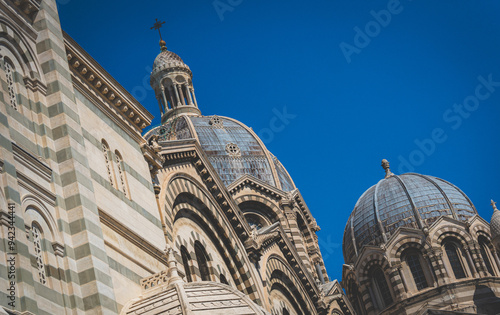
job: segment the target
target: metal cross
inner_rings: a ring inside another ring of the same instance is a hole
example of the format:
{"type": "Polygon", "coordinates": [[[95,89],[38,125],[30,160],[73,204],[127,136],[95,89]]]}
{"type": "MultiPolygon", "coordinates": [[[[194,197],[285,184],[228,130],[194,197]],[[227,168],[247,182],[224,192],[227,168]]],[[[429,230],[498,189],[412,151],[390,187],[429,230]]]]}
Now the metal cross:
{"type": "Polygon", "coordinates": [[[492,199],[491,202],[491,204],[494,209],[498,208],[496,206],[496,201],[495,203],[492,199]]]}
{"type": "Polygon", "coordinates": [[[160,29],[165,22],[166,21],[158,21],[158,19],[156,19],[155,24],[149,29],[153,30],[154,29],[159,31],[160,39],[161,41],[162,39],[161,31],[160,29]]]}

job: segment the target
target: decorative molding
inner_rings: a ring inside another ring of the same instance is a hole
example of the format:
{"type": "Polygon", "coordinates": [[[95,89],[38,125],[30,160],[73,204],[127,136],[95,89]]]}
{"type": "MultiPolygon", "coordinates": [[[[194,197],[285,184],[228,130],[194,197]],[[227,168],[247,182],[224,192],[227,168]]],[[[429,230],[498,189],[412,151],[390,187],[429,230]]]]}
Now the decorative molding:
{"type": "Polygon", "coordinates": [[[52,243],[52,247],[55,255],[57,256],[64,257],[64,245],[56,241],[52,243]]]}
{"type": "Polygon", "coordinates": [[[163,251],[159,249],[135,233],[103,211],[99,208],[99,215],[101,223],[102,223],[127,240],[166,266],[168,261],[165,259],[163,251]]]}
{"type": "Polygon", "coordinates": [[[8,3],[12,3],[13,5],[12,7],[16,9],[23,17],[27,18],[29,22],[33,22],[40,9],[41,0],[16,0],[14,1],[8,1],[8,3]]]}
{"type": "Polygon", "coordinates": [[[26,88],[34,92],[41,92],[45,97],[47,94],[47,88],[41,81],[36,78],[25,77],[23,80],[26,88]]]}
{"type": "Polygon", "coordinates": [[[186,162],[190,162],[194,166],[207,189],[226,215],[233,228],[240,237],[243,243],[249,236],[250,228],[230,194],[225,187],[220,178],[203,151],[195,139],[186,139],[188,140],[161,141],[160,145],[162,148],[161,153],[165,159],[164,167],[186,162]]]}
{"type": "Polygon", "coordinates": [[[80,78],[85,84],[87,89],[91,90],[101,97],[107,107],[105,112],[112,112],[125,121],[129,122],[135,132],[140,134],[142,130],[151,124],[153,117],[147,110],[108,73],[82,48],[71,38],[68,34],[64,33],[64,39],[68,63],[74,77],[80,78]]]}
{"type": "Polygon", "coordinates": [[[56,194],[50,191],[20,172],[17,172],[18,183],[20,187],[22,187],[29,191],[32,194],[37,197],[46,202],[50,205],[54,207],[56,206],[56,194]]]}
{"type": "Polygon", "coordinates": [[[272,198],[278,201],[286,194],[280,190],[260,180],[250,175],[246,174],[238,179],[227,187],[228,190],[233,196],[239,191],[246,187],[248,187],[254,190],[259,191],[272,198]]]}
{"type": "Polygon", "coordinates": [[[14,159],[21,164],[32,171],[36,174],[44,179],[50,183],[52,176],[52,169],[38,158],[33,155],[16,144],[12,143],[14,159]]]}

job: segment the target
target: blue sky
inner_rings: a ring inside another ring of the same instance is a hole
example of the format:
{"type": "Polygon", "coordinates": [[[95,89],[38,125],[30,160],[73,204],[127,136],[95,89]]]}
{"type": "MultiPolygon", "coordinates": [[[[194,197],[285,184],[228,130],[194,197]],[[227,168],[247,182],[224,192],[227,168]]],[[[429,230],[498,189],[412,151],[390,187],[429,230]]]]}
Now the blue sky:
{"type": "Polygon", "coordinates": [[[340,279],[343,260],[341,246],[345,224],[359,196],[384,176],[380,163],[384,157],[390,161],[393,172],[400,174],[409,170],[446,179],[461,188],[473,201],[480,215],[489,221],[492,213],[490,198],[500,200],[500,15],[500,2],[491,0],[477,1],[392,0],[388,1],[319,0],[307,1],[287,0],[265,1],[261,0],[95,1],[58,0],[62,27],[155,116],[154,125],[159,124],[158,106],[149,85],[149,75],[154,58],[159,53],[158,34],[150,29],[156,18],[166,21],[162,34],[169,50],[179,54],[192,70],[199,107],[204,115],[218,114],[242,121],[263,137],[269,150],[280,159],[291,175],[320,226],[319,241],[330,277],[340,279]],[[288,114],[284,127],[269,132],[272,119],[284,111],[288,114]]]}

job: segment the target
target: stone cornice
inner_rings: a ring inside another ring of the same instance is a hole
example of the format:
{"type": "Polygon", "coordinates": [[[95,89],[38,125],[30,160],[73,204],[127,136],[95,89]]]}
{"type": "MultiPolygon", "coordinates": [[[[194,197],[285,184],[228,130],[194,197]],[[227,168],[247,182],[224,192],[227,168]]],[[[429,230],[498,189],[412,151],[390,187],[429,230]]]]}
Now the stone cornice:
{"type": "Polygon", "coordinates": [[[100,97],[110,113],[120,117],[122,121],[127,123],[122,123],[137,134],[141,133],[143,129],[150,125],[153,117],[145,108],[108,73],[82,48],[71,38],[68,34],[64,33],[64,39],[68,63],[74,77],[80,78],[82,82],[89,91],[91,90],[100,97]]]}
{"type": "Polygon", "coordinates": [[[38,158],[34,156],[13,142],[12,145],[14,155],[14,159],[25,167],[29,169],[39,176],[46,180],[47,182],[51,182],[52,173],[52,169],[38,158]]]}
{"type": "Polygon", "coordinates": [[[167,264],[163,251],[159,249],[152,244],[148,242],[143,238],[133,232],[125,226],[109,215],[105,212],[99,209],[99,218],[102,223],[127,240],[166,266],[167,264]]]}
{"type": "Polygon", "coordinates": [[[293,269],[296,274],[299,278],[306,289],[309,295],[316,305],[321,308],[324,307],[322,299],[322,295],[318,288],[314,279],[305,266],[292,243],[288,238],[286,233],[281,225],[279,225],[279,229],[281,238],[278,242],[280,248],[287,260],[290,265],[293,269]]]}
{"type": "Polygon", "coordinates": [[[316,222],[305,202],[305,201],[300,192],[297,188],[294,191],[295,195],[295,199],[297,203],[304,215],[308,222],[309,226],[315,230],[316,230],[316,222]]]}
{"type": "Polygon", "coordinates": [[[52,192],[23,174],[19,172],[17,172],[18,183],[20,187],[22,187],[29,191],[32,194],[37,197],[46,202],[50,205],[54,207],[56,206],[56,195],[52,192]]]}
{"type": "Polygon", "coordinates": [[[48,94],[47,93],[47,88],[39,79],[35,78],[24,77],[23,80],[26,88],[34,92],[38,92],[39,91],[44,95],[48,94]]]}

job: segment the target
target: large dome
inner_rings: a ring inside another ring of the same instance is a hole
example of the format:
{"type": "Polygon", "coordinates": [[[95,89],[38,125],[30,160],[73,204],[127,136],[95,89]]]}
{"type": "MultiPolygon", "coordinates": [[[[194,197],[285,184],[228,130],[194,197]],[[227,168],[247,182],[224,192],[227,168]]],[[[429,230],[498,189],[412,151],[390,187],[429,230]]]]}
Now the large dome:
{"type": "Polygon", "coordinates": [[[409,173],[397,176],[390,173],[386,177],[370,188],[359,198],[349,218],[345,229],[343,246],[344,258],[347,263],[352,263],[359,252],[364,245],[379,245],[386,242],[396,231],[400,227],[419,229],[429,226],[440,217],[445,216],[462,221],[466,221],[477,213],[475,207],[467,196],[458,188],[449,182],[435,177],[409,173]]]}
{"type": "Polygon", "coordinates": [[[230,118],[218,116],[196,116],[180,115],[167,121],[162,125],[149,131],[144,137],[148,140],[154,135],[158,136],[158,141],[180,140],[193,138],[198,140],[201,147],[226,187],[244,175],[250,175],[261,181],[284,191],[291,191],[296,188],[291,178],[286,170],[276,157],[271,154],[260,139],[249,127],[238,121],[230,118]]]}

